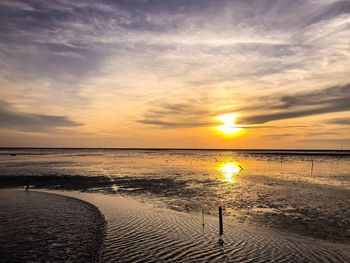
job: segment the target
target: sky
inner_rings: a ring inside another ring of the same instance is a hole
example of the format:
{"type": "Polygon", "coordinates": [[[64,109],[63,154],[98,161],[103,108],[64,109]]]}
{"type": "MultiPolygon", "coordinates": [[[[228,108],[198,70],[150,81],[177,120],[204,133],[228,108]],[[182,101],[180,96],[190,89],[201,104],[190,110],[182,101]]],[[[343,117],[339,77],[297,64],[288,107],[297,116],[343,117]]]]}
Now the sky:
{"type": "Polygon", "coordinates": [[[1,0],[0,8],[0,146],[53,147],[127,147],[176,148],[228,148],[323,149],[350,149],[350,1],[314,0],[129,0],[112,1],[68,0],[1,0]]]}

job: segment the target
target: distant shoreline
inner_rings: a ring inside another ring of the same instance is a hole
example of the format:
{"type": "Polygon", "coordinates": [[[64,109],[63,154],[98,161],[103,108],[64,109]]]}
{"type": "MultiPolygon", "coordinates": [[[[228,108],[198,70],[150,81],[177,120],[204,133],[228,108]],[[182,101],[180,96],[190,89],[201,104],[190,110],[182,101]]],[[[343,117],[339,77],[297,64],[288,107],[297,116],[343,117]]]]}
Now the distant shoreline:
{"type": "Polygon", "coordinates": [[[350,152],[350,149],[341,149],[337,150],[333,149],[288,149],[260,148],[254,149],[236,148],[238,149],[230,148],[168,148],[136,147],[21,147],[17,146],[13,147],[8,147],[0,146],[0,150],[22,149],[41,150],[39,149],[54,150],[157,150],[161,151],[174,150],[178,150],[201,151],[241,151],[254,152],[259,151],[266,152],[264,151],[275,152],[350,152]]]}
{"type": "Polygon", "coordinates": [[[101,148],[89,147],[85,148],[71,147],[0,147],[0,151],[0,155],[4,155],[1,151],[32,150],[42,150],[53,151],[57,150],[78,151],[90,150],[91,151],[154,151],[210,151],[214,152],[227,151],[255,154],[283,155],[291,155],[295,154],[300,155],[333,155],[350,156],[350,150],[343,150],[325,149],[321,150],[319,149],[235,149],[205,148],[101,148]]]}

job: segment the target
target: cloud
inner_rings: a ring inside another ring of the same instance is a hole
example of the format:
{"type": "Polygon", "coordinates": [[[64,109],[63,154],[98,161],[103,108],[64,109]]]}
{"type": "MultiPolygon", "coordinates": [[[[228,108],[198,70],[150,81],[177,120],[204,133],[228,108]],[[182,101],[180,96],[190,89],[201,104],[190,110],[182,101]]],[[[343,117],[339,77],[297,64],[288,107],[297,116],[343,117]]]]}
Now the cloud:
{"type": "MultiPolygon", "coordinates": [[[[342,86],[335,86],[318,91],[309,91],[281,97],[277,98],[272,98],[269,104],[265,105],[263,109],[266,112],[256,115],[247,115],[239,118],[237,123],[248,124],[263,124],[271,121],[282,120],[313,115],[337,112],[348,111],[350,110],[350,84],[342,86]]],[[[255,108],[258,109],[259,105],[255,108]]]]}
{"type": "Polygon", "coordinates": [[[342,144],[346,145],[350,143],[350,138],[346,138],[342,139],[310,139],[298,140],[298,142],[306,143],[319,144],[331,144],[342,145],[342,144]]]}
{"type": "Polygon", "coordinates": [[[327,120],[324,122],[331,124],[343,125],[347,126],[350,125],[350,118],[336,118],[328,120],[327,120]]]}
{"type": "Polygon", "coordinates": [[[319,23],[321,21],[328,20],[343,14],[346,14],[350,12],[350,5],[349,1],[335,1],[337,2],[330,3],[322,6],[312,14],[313,15],[306,20],[306,24],[310,25],[315,23],[319,23]]]}
{"type": "Polygon", "coordinates": [[[165,128],[188,128],[201,127],[205,127],[212,126],[216,124],[215,122],[201,122],[197,120],[193,119],[194,120],[189,120],[165,121],[160,120],[156,119],[141,119],[143,120],[138,120],[139,123],[151,125],[158,126],[165,128]]]}
{"type": "Polygon", "coordinates": [[[321,136],[327,136],[340,135],[340,133],[333,131],[327,131],[323,132],[309,132],[305,133],[305,135],[310,137],[321,136]]]}
{"type": "MultiPolygon", "coordinates": [[[[237,122],[239,127],[255,129],[264,128],[278,128],[278,125],[261,125],[273,121],[284,120],[321,114],[350,111],[350,84],[340,86],[334,86],[321,90],[301,92],[291,95],[276,97],[253,98],[256,102],[250,100],[250,104],[255,104],[255,106],[243,107],[244,108],[225,110],[229,112],[241,112],[241,116],[238,117],[237,122]],[[261,100],[266,102],[263,104],[259,104],[261,100]],[[263,112],[258,114],[253,113],[258,111],[263,112]]],[[[137,121],[141,123],[171,128],[210,126],[218,125],[218,122],[213,121],[214,117],[225,112],[221,110],[211,110],[209,102],[192,100],[180,103],[160,103],[152,106],[144,116],[144,119],[137,121]]],[[[328,122],[346,124],[349,119],[341,118],[328,122]]],[[[293,125],[289,128],[298,127],[307,127],[302,125],[293,125]]]]}
{"type": "Polygon", "coordinates": [[[153,103],[153,106],[144,114],[144,118],[137,121],[139,123],[150,125],[158,126],[164,128],[186,128],[203,127],[212,126],[218,123],[213,121],[211,117],[211,113],[206,106],[208,102],[206,99],[200,99],[194,100],[190,100],[184,101],[180,103],[158,102],[153,103]]]}
{"type": "Polygon", "coordinates": [[[283,139],[287,137],[289,137],[296,136],[295,132],[294,134],[290,133],[285,133],[287,134],[270,134],[262,136],[265,138],[272,139],[283,139]]]}
{"type": "Polygon", "coordinates": [[[3,8],[7,8],[11,10],[29,11],[34,11],[35,9],[26,3],[21,1],[11,0],[2,0],[0,4],[1,7],[3,8]]]}
{"type": "MultiPolygon", "coordinates": [[[[242,124],[260,124],[248,129],[280,128],[280,125],[260,125],[271,121],[337,111],[348,108],[347,102],[338,97],[327,98],[327,94],[318,93],[320,87],[349,83],[350,56],[349,51],[349,1],[311,0],[202,0],[186,0],[166,1],[160,0],[136,1],[50,0],[5,0],[0,2],[0,91],[3,100],[16,102],[17,108],[35,109],[35,112],[64,112],[69,111],[89,122],[89,126],[101,131],[111,129],[111,120],[129,130],[130,119],[138,119],[138,123],[166,128],[201,127],[216,125],[214,117],[226,112],[219,107],[231,105],[232,110],[241,109],[242,124]],[[266,94],[284,94],[297,86],[314,89],[314,96],[307,92],[294,96],[262,97],[266,94]],[[212,100],[188,100],[188,98],[197,98],[199,94],[207,94],[212,100]],[[241,107],[241,102],[246,102],[253,107],[241,107]],[[101,123],[96,123],[91,116],[97,116],[101,123]],[[159,101],[150,105],[145,103],[152,100],[159,101]]],[[[23,123],[29,118],[39,126],[74,125],[69,117],[28,114],[6,109],[6,115],[14,113],[13,120],[25,116],[23,123]]],[[[22,124],[22,129],[31,124],[22,124]]]]}
{"type": "Polygon", "coordinates": [[[64,116],[47,115],[26,113],[15,111],[9,107],[8,103],[1,103],[0,108],[0,124],[1,128],[9,129],[13,129],[22,131],[39,132],[51,131],[60,128],[65,128],[74,127],[80,125],[79,123],[75,122],[64,116]]]}
{"type": "MultiPolygon", "coordinates": [[[[288,73],[298,70],[310,72],[319,72],[320,57],[334,61],[344,58],[347,49],[343,44],[347,36],[344,26],[337,19],[349,12],[350,5],[348,1],[318,2],[304,0],[282,1],[269,0],[253,1],[231,1],[225,0],[209,1],[145,1],[69,1],[65,0],[47,1],[38,0],[24,1],[7,1],[0,2],[0,29],[3,45],[0,49],[0,60],[7,62],[2,65],[14,79],[31,76],[52,79],[65,87],[72,84],[63,79],[57,79],[62,73],[70,74],[75,81],[100,72],[103,64],[110,58],[116,61],[115,71],[123,70],[119,65],[123,64],[123,53],[131,59],[137,56],[138,62],[131,70],[143,63],[150,71],[155,68],[154,61],[144,56],[139,52],[152,55],[164,70],[156,73],[157,77],[181,76],[177,81],[206,84],[214,80],[214,84],[239,78],[262,78],[274,75],[288,73]],[[335,23],[330,26],[321,24],[325,21],[335,23]],[[27,64],[22,62],[21,57],[26,57],[27,64]],[[317,24],[319,31],[311,27],[317,24]],[[275,23],[283,19],[284,23],[275,23]]],[[[75,88],[66,89],[73,93],[79,86],[75,88]]]]}

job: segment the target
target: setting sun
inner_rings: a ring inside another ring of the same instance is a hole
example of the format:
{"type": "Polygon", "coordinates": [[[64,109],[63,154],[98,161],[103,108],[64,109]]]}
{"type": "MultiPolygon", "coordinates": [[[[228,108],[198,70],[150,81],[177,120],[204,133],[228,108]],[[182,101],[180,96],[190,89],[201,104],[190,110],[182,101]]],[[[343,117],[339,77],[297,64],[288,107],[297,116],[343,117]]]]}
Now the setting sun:
{"type": "Polygon", "coordinates": [[[236,114],[227,114],[219,116],[216,118],[221,121],[224,124],[215,128],[225,134],[230,135],[235,134],[241,131],[242,129],[236,126],[235,121],[238,115],[236,114]]]}

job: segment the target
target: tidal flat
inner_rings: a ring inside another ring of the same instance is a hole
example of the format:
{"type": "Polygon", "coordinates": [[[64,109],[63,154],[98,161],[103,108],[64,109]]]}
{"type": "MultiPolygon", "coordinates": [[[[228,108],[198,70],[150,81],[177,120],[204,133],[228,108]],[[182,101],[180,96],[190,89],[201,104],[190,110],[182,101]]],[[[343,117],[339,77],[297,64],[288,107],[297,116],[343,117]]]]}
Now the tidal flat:
{"type": "Polygon", "coordinates": [[[132,198],[142,203],[151,204],[153,208],[194,215],[203,213],[209,217],[217,217],[217,206],[223,206],[225,221],[236,222],[250,228],[255,228],[283,233],[287,236],[294,236],[304,239],[311,239],[336,245],[338,252],[343,253],[349,248],[350,232],[350,153],[345,151],[337,152],[302,151],[220,151],[198,150],[123,150],[101,149],[7,149],[0,152],[0,188],[22,187],[28,182],[31,189],[42,189],[77,191],[109,197],[119,197],[132,198]],[[14,151],[17,156],[10,156],[14,151]]]}

